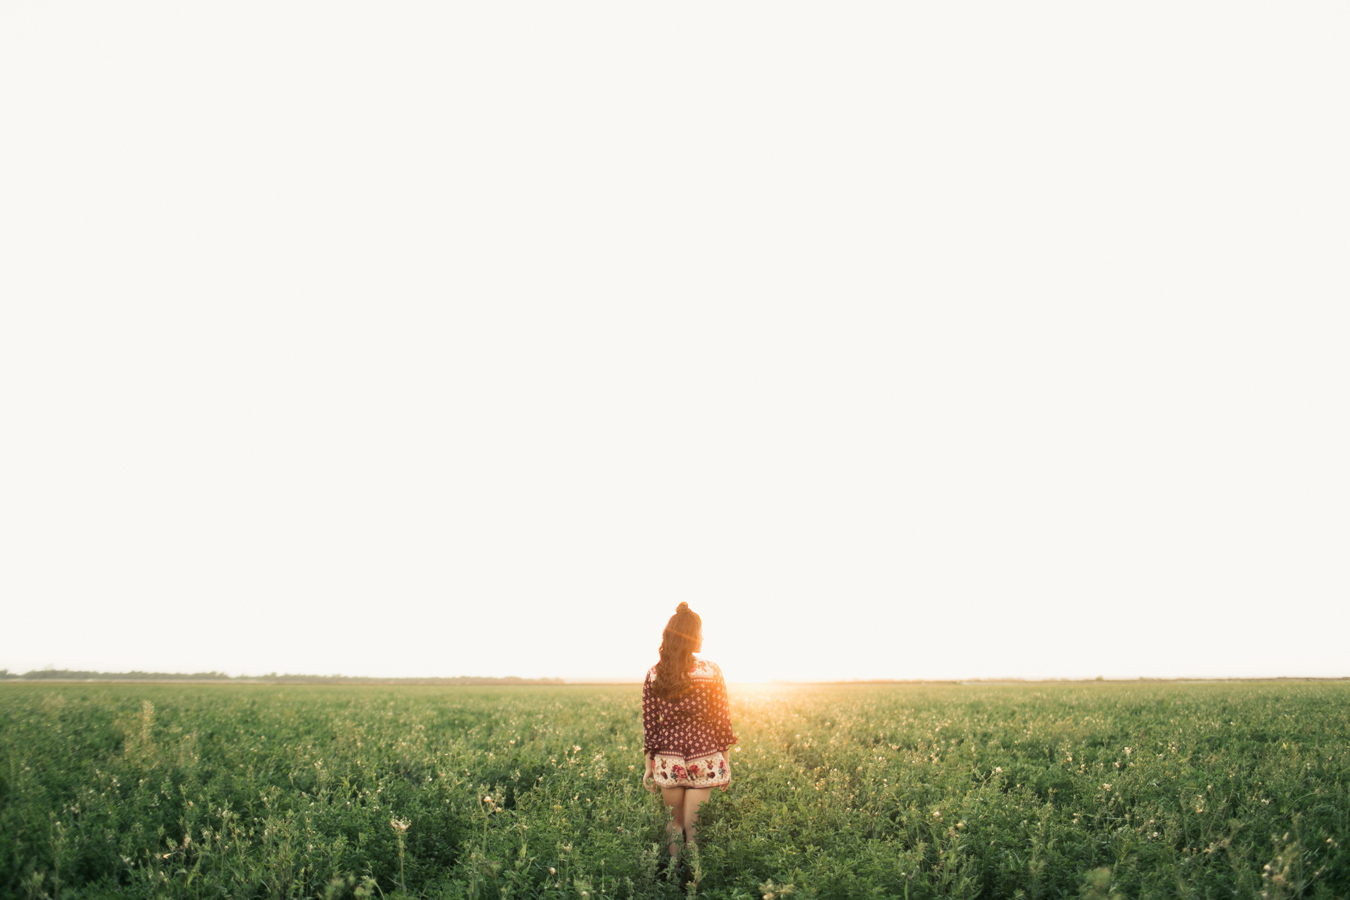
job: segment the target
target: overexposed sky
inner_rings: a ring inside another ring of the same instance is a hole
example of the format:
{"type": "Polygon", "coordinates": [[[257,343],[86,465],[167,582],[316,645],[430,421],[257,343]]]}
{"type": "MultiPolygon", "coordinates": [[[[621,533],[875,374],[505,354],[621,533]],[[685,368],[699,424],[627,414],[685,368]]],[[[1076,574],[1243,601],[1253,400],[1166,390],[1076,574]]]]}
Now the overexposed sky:
{"type": "Polygon", "coordinates": [[[732,679],[1350,675],[1350,116],[1350,7],[1329,3],[972,4],[189,4],[5,4],[0,20],[0,667],[405,675],[640,676],[681,599],[705,616],[706,650],[732,679]]]}

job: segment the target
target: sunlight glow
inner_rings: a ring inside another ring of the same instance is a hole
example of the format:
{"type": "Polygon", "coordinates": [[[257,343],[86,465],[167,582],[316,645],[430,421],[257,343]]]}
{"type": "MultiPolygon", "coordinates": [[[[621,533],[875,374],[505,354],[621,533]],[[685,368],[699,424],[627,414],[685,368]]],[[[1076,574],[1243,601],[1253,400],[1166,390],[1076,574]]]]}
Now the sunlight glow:
{"type": "Polygon", "coordinates": [[[1350,430],[1345,425],[1350,297],[1350,120],[1343,114],[1350,4],[793,4],[735,4],[627,13],[592,4],[345,4],[335,4],[129,4],[0,4],[0,102],[4,117],[0,330],[1,669],[642,679],[678,601],[705,617],[710,658],[732,683],[850,679],[1349,676],[1350,430]],[[1273,620],[1298,624],[1297,639],[1272,639],[1273,620]]]}

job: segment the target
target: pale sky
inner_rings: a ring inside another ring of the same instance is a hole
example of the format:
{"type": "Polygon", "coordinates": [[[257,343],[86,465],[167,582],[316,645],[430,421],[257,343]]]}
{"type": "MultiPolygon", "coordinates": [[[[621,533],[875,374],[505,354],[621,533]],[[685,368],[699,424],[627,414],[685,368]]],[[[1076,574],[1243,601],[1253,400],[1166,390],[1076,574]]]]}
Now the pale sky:
{"type": "Polygon", "coordinates": [[[1350,587],[1350,6],[1330,3],[693,3],[216,3],[3,4],[0,20],[0,668],[639,678],[655,660],[662,625],[681,599],[705,616],[706,650],[732,681],[872,678],[1350,676],[1350,587]]]}

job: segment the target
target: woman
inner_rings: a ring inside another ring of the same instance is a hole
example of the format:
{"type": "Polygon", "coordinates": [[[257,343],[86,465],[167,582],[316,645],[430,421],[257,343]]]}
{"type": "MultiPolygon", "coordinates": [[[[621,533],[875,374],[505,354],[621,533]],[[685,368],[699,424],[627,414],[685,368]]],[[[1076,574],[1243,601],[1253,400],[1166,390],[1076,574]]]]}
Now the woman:
{"type": "Polygon", "coordinates": [[[726,687],[720,668],[711,661],[695,659],[693,654],[702,648],[702,619],[682,601],[663,631],[659,662],[647,672],[643,690],[643,711],[645,770],[642,782],[654,793],[659,792],[673,819],[667,826],[668,850],[672,864],[679,851],[677,835],[683,833],[685,847],[695,847],[699,806],[708,799],[713,786],[725,790],[730,782],[731,768],[727,751],[737,740],[731,729],[726,687]]]}

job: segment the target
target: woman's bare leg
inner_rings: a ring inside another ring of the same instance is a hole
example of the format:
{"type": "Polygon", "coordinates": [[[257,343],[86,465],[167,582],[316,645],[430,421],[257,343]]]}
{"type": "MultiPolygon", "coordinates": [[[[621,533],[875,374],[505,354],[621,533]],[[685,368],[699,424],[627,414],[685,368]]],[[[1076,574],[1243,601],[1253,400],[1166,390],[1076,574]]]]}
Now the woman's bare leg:
{"type": "Polygon", "coordinates": [[[666,833],[669,840],[668,850],[670,857],[674,857],[680,852],[675,836],[685,829],[684,822],[686,802],[686,789],[679,787],[662,787],[661,792],[663,801],[672,818],[667,824],[666,833]]]}
{"type": "Polygon", "coordinates": [[[683,828],[686,847],[696,847],[697,828],[699,809],[702,804],[710,798],[711,788],[691,788],[684,791],[685,795],[683,799],[683,828]]]}

